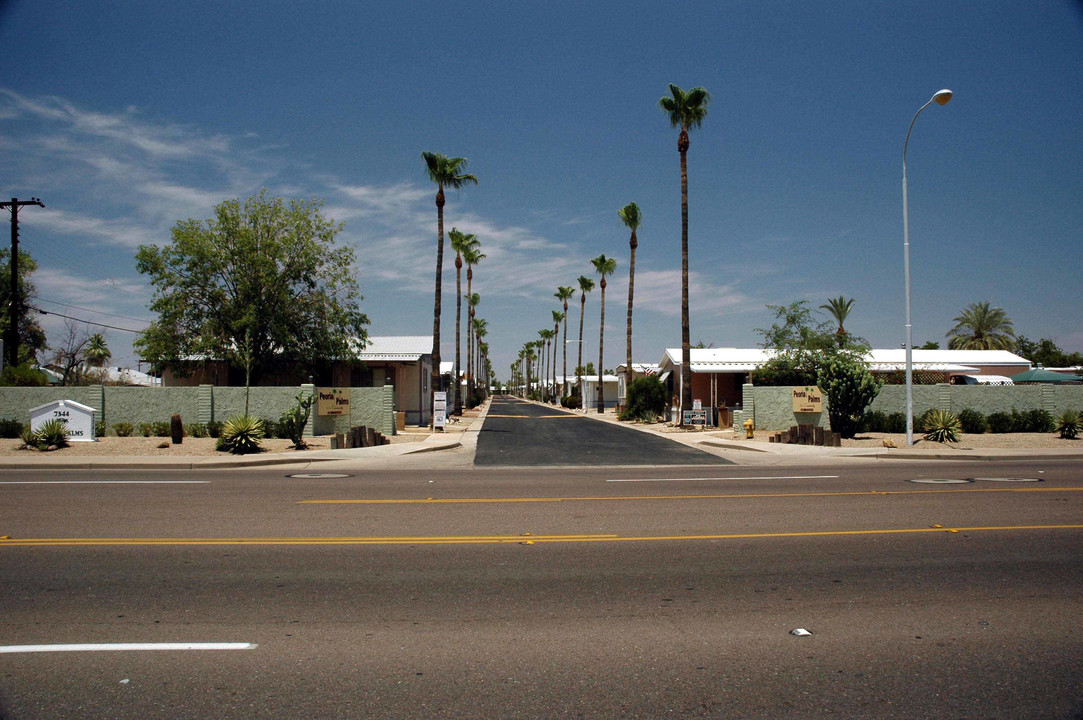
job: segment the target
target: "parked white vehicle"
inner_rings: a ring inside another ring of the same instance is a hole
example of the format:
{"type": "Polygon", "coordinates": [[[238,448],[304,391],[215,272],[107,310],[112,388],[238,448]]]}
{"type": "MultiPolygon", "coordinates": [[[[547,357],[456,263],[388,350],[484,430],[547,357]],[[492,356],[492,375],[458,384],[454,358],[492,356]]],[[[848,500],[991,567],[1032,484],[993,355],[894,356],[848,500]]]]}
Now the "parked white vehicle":
{"type": "Polygon", "coordinates": [[[958,375],[951,375],[950,380],[951,384],[960,385],[1014,385],[1012,379],[1006,376],[996,375],[969,375],[962,374],[958,375]]]}

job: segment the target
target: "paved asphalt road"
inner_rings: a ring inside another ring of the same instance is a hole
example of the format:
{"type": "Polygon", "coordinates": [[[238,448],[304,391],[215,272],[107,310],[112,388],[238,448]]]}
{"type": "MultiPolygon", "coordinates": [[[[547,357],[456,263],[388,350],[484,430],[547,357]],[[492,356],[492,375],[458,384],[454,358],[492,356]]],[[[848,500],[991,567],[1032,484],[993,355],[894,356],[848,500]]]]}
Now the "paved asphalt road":
{"type": "Polygon", "coordinates": [[[549,406],[540,405],[509,396],[498,396],[492,400],[485,422],[479,435],[475,463],[479,466],[534,466],[643,465],[695,465],[728,464],[726,460],[687,446],[631,429],[586,418],[581,414],[549,406]]]}
{"type": "Polygon", "coordinates": [[[346,468],[346,478],[290,478],[284,469],[197,473],[11,472],[0,481],[0,562],[0,714],[2,718],[654,718],[1080,718],[1083,669],[1083,470],[1075,463],[958,464],[872,463],[802,468],[683,467],[442,469],[435,453],[431,472],[346,468]],[[4,652],[25,644],[248,642],[249,649],[4,652]],[[974,476],[1042,479],[1034,484],[981,479],[962,484],[917,484],[911,480],[963,480],[974,476]]]}

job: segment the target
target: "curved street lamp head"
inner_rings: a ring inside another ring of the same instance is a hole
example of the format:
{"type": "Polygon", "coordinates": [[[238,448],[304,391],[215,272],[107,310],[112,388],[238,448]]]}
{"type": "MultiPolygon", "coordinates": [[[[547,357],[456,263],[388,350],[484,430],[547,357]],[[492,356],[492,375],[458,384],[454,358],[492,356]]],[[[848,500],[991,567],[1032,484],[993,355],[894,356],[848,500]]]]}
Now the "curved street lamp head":
{"type": "Polygon", "coordinates": [[[953,92],[949,89],[943,89],[935,93],[932,99],[942,106],[947,104],[953,96],[953,92]]]}

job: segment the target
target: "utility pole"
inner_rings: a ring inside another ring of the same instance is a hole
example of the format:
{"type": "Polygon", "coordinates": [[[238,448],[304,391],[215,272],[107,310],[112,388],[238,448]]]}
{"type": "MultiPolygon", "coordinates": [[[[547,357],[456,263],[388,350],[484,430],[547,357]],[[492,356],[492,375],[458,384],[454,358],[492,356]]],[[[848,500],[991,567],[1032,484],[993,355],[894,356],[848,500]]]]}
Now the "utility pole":
{"type": "Polygon", "coordinates": [[[28,201],[20,201],[16,198],[12,198],[10,202],[0,202],[0,208],[10,208],[11,214],[11,243],[10,266],[10,298],[9,321],[4,344],[7,352],[9,365],[14,366],[18,364],[19,339],[19,311],[20,303],[18,281],[18,211],[21,206],[34,205],[45,207],[39,198],[33,198],[28,201]]]}

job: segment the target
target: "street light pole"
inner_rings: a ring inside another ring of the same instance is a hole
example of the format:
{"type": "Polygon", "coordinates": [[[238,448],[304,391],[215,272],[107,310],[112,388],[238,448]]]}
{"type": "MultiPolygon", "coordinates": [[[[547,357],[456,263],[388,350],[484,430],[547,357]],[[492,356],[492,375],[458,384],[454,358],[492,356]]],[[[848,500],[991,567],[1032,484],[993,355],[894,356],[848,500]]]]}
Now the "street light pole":
{"type": "Polygon", "coordinates": [[[906,436],[907,446],[913,446],[913,404],[912,381],[912,336],[910,262],[909,251],[908,210],[906,155],[911,132],[918,115],[934,102],[942,106],[952,99],[953,93],[948,89],[941,89],[915,113],[907,133],[903,153],[903,178],[902,182],[903,198],[905,294],[906,318],[905,359],[906,366],[905,375],[906,397],[906,436]]]}

